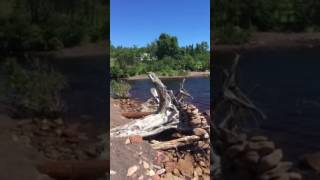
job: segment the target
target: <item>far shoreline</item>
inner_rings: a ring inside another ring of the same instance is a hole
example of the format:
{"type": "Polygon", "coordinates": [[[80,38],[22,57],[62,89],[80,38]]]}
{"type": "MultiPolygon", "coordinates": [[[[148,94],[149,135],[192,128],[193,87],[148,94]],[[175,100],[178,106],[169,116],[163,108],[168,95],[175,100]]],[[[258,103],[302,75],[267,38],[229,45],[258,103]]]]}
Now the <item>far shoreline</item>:
{"type": "Polygon", "coordinates": [[[254,32],[248,43],[240,44],[218,44],[213,46],[210,53],[221,52],[240,52],[260,50],[262,49],[267,50],[278,49],[299,48],[320,48],[320,32],[315,32],[311,33],[307,32],[295,33],[289,33],[267,32],[254,32]]]}
{"type": "MultiPolygon", "coordinates": [[[[199,77],[210,77],[210,71],[205,71],[201,72],[191,71],[193,72],[189,72],[187,75],[179,76],[157,76],[161,79],[180,79],[184,78],[199,77]]],[[[126,78],[123,79],[127,80],[142,80],[149,79],[147,75],[135,75],[137,76],[133,76],[126,78]]]]}

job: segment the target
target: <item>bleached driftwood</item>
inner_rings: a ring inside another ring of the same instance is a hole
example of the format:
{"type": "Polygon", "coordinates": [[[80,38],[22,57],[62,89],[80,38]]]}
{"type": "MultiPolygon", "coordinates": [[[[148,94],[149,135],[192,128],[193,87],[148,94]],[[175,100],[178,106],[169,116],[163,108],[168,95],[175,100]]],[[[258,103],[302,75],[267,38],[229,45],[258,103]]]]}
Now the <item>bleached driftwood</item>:
{"type": "Polygon", "coordinates": [[[150,72],[148,75],[150,79],[154,83],[155,88],[150,90],[153,96],[159,104],[157,111],[152,114],[140,119],[136,119],[129,123],[122,126],[117,127],[110,130],[110,137],[125,137],[133,135],[139,135],[143,137],[155,135],[169,129],[182,127],[184,126],[180,126],[180,113],[178,109],[180,105],[180,103],[173,94],[173,92],[167,89],[165,85],[161,81],[154,73],[150,72]]]}
{"type": "Polygon", "coordinates": [[[196,135],[190,135],[192,136],[187,136],[172,140],[168,141],[166,141],[162,142],[153,140],[151,145],[153,149],[160,150],[175,149],[179,147],[184,146],[188,144],[191,144],[200,140],[200,137],[196,135]]]}

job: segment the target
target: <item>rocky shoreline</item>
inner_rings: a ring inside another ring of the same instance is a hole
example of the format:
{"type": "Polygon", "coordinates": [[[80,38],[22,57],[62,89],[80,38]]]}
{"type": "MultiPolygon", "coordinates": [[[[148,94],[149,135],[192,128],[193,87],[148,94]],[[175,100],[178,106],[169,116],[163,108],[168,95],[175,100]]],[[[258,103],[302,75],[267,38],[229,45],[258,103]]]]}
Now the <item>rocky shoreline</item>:
{"type": "Polygon", "coordinates": [[[17,127],[13,129],[13,133],[16,138],[23,141],[27,146],[32,146],[46,158],[49,160],[86,160],[95,159],[99,157],[102,152],[104,147],[101,144],[101,140],[97,137],[95,137],[87,132],[83,131],[80,124],[67,124],[61,119],[50,120],[44,119],[36,119],[34,120],[28,119],[26,120],[19,121],[17,127]]]}
{"type": "MultiPolygon", "coordinates": [[[[150,149],[151,154],[138,149],[136,162],[132,162],[130,166],[126,168],[126,174],[122,173],[120,178],[118,172],[122,170],[113,169],[111,156],[111,179],[118,179],[128,177],[124,179],[137,179],[141,180],[146,179],[163,179],[167,180],[178,179],[188,179],[210,180],[210,147],[208,142],[200,141],[189,146],[173,149],[163,150],[151,149],[153,139],[144,139],[138,136],[130,137],[121,141],[122,145],[127,148],[133,148],[140,145],[149,147],[144,149],[150,149]],[[144,159],[147,155],[150,159],[144,159]]],[[[182,116],[185,116],[194,122],[194,126],[200,126],[201,123],[205,123],[209,117],[198,111],[196,107],[192,105],[184,107],[186,113],[182,116]]],[[[144,109],[142,103],[129,99],[124,99],[120,100],[114,100],[113,103],[120,107],[120,111],[125,112],[131,112],[135,111],[138,112],[144,109]]],[[[180,138],[186,135],[182,132],[167,132],[165,136],[168,139],[180,138]]],[[[160,134],[159,137],[154,137],[159,141],[163,140],[160,134]]],[[[200,133],[203,131],[200,130],[194,133],[200,133]]],[[[114,149],[118,146],[114,145],[114,149]]],[[[113,151],[112,146],[111,147],[111,151],[113,151]]]]}

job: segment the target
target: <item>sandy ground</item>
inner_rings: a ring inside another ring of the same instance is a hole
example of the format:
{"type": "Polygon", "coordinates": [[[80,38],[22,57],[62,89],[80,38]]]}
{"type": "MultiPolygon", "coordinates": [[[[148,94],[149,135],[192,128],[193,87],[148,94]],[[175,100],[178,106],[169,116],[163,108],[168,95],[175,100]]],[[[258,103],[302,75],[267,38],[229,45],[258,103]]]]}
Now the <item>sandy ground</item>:
{"type": "MultiPolygon", "coordinates": [[[[189,72],[188,75],[184,76],[159,76],[160,79],[176,79],[190,77],[206,77],[210,76],[210,72],[208,71],[204,71],[206,72],[189,72]]],[[[138,76],[133,76],[126,79],[130,80],[134,80],[149,79],[147,75],[136,75],[138,76]]]]}
{"type": "Polygon", "coordinates": [[[0,179],[3,180],[47,180],[51,179],[37,172],[35,165],[44,160],[41,156],[36,150],[22,142],[8,130],[12,129],[16,125],[16,121],[13,120],[6,116],[0,115],[0,160],[0,179]]]}
{"type": "MultiPolygon", "coordinates": [[[[144,142],[136,144],[125,144],[126,138],[117,138],[115,139],[111,139],[110,146],[110,169],[117,174],[111,175],[110,180],[120,180],[131,179],[127,175],[127,171],[130,167],[135,165],[139,166],[138,174],[143,174],[143,167],[138,162],[145,161],[150,163],[155,155],[156,152],[152,149],[148,143],[144,141],[144,142]]],[[[132,121],[121,116],[121,111],[120,107],[115,105],[116,104],[114,99],[110,99],[110,128],[127,123],[127,122],[132,121]]]]}

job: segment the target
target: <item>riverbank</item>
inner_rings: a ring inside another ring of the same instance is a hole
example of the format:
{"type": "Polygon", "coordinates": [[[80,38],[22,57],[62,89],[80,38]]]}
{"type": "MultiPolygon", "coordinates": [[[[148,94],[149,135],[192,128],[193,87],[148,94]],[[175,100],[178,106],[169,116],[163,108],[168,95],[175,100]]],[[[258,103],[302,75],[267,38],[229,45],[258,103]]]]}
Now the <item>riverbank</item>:
{"type": "Polygon", "coordinates": [[[320,47],[320,32],[312,33],[287,33],[267,32],[255,32],[257,33],[253,33],[248,43],[237,45],[217,45],[213,47],[213,51],[216,52],[237,52],[262,49],[267,49],[290,48],[300,48],[298,47],[311,48],[320,47]]]}
{"type": "MultiPolygon", "coordinates": [[[[174,139],[185,136],[182,133],[171,131],[164,134],[160,134],[152,138],[154,139],[143,138],[139,136],[131,136],[128,138],[111,138],[110,141],[110,170],[112,180],[133,179],[146,179],[150,178],[159,180],[162,179],[166,180],[192,178],[209,180],[210,168],[209,154],[207,150],[206,144],[192,144],[195,146],[182,147],[169,150],[157,150],[152,148],[150,143],[154,140],[165,141],[163,140],[171,137],[174,139]]],[[[142,111],[138,108],[142,104],[131,99],[114,99],[110,98],[110,127],[112,128],[116,126],[123,125],[132,121],[132,119],[128,119],[122,116],[121,113],[126,112],[142,111]]],[[[210,119],[207,115],[205,119],[210,119]]],[[[197,112],[201,113],[198,110],[194,112],[197,112]]]]}
{"type": "MultiPolygon", "coordinates": [[[[160,79],[178,79],[192,77],[208,77],[210,76],[210,72],[209,71],[206,71],[202,72],[190,72],[186,75],[182,76],[159,76],[160,79]]],[[[135,75],[137,76],[132,76],[125,79],[129,80],[140,80],[149,79],[147,75],[135,75]]]]}
{"type": "Polygon", "coordinates": [[[11,130],[18,125],[18,121],[12,119],[6,115],[0,114],[0,142],[1,140],[0,147],[0,160],[1,158],[0,167],[0,179],[20,180],[21,179],[34,179],[53,180],[46,176],[39,173],[36,168],[36,165],[45,160],[44,156],[35,149],[23,141],[23,139],[16,136],[11,130]]]}

